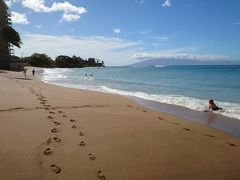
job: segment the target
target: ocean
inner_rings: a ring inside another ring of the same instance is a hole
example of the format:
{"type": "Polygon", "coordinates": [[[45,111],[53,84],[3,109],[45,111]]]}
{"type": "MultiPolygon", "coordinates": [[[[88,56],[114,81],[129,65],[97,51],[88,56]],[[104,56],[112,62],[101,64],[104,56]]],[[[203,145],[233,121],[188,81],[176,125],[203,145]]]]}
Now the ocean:
{"type": "Polygon", "coordinates": [[[197,65],[199,66],[166,66],[144,67],[116,67],[94,68],[80,68],[72,69],[64,68],[44,69],[42,75],[42,79],[44,82],[61,86],[75,88],[91,90],[122,95],[167,104],[180,106],[197,111],[204,111],[208,106],[208,100],[213,99],[218,106],[223,108],[223,111],[214,113],[221,114],[226,117],[233,118],[240,120],[240,66],[203,66],[197,65]]]}

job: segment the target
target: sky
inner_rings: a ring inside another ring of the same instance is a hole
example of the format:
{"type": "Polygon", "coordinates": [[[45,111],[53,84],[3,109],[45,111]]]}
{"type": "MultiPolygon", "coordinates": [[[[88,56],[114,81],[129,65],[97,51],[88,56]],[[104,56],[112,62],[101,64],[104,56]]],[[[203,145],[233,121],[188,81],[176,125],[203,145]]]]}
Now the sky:
{"type": "Polygon", "coordinates": [[[23,43],[21,49],[15,48],[15,54],[19,56],[28,56],[34,53],[44,53],[53,58],[59,55],[78,56],[84,58],[93,57],[104,61],[107,66],[115,66],[131,64],[141,61],[152,59],[177,59],[175,60],[189,59],[197,61],[240,61],[240,0],[64,0],[4,0],[9,8],[14,29],[19,32],[21,38],[23,43]]]}

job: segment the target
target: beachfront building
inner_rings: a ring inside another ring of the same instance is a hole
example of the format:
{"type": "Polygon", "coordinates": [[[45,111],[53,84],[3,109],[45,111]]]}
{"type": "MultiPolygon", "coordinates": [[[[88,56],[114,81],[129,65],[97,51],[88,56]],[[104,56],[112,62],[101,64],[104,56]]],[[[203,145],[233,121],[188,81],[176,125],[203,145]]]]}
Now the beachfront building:
{"type": "Polygon", "coordinates": [[[11,54],[10,45],[6,39],[5,39],[2,31],[1,31],[4,27],[12,25],[11,24],[10,17],[8,13],[8,8],[4,0],[0,0],[0,69],[8,69],[10,68],[11,54]]]}

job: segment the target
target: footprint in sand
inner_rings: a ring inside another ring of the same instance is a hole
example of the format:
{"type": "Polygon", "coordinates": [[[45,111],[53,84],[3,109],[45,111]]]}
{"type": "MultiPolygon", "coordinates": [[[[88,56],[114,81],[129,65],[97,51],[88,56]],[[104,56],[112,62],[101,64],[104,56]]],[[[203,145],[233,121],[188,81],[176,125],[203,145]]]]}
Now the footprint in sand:
{"type": "Polygon", "coordinates": [[[56,133],[58,132],[57,128],[53,128],[51,131],[51,132],[56,133]]]}
{"type": "Polygon", "coordinates": [[[72,128],[75,129],[78,127],[75,125],[73,125],[72,128]]]}
{"type": "Polygon", "coordinates": [[[58,111],[58,113],[64,113],[62,111],[58,111]]]}
{"type": "Polygon", "coordinates": [[[98,171],[98,179],[102,180],[106,180],[106,179],[103,173],[101,172],[103,171],[98,171]]]}
{"type": "Polygon", "coordinates": [[[171,122],[171,124],[177,125],[181,125],[179,123],[175,122],[171,122]]]}
{"type": "Polygon", "coordinates": [[[42,106],[46,107],[50,107],[50,105],[43,104],[45,105],[42,106]]]}
{"type": "Polygon", "coordinates": [[[188,128],[182,128],[186,131],[190,131],[190,129],[188,128]]]}
{"type": "Polygon", "coordinates": [[[54,117],[50,116],[46,117],[49,119],[54,119],[54,117]]]}
{"type": "Polygon", "coordinates": [[[205,134],[205,136],[212,137],[216,137],[214,136],[209,134],[205,134]]]}
{"type": "Polygon", "coordinates": [[[50,148],[46,148],[48,149],[45,149],[43,153],[45,154],[43,155],[48,155],[52,154],[52,152],[50,148]]]}
{"type": "Polygon", "coordinates": [[[237,145],[229,142],[224,142],[230,146],[235,147],[237,147],[237,145]]]}
{"type": "Polygon", "coordinates": [[[39,102],[42,104],[43,104],[47,103],[44,101],[39,102]]]}
{"type": "Polygon", "coordinates": [[[89,154],[89,159],[93,161],[93,160],[97,159],[95,158],[97,157],[91,154],[89,154]]]}
{"type": "Polygon", "coordinates": [[[48,112],[51,114],[56,114],[52,111],[48,112]]]}
{"type": "Polygon", "coordinates": [[[84,136],[84,133],[83,132],[79,132],[79,136],[84,136]]]}
{"type": "Polygon", "coordinates": [[[61,116],[65,118],[68,116],[66,115],[61,116]]]}
{"type": "Polygon", "coordinates": [[[76,122],[76,120],[72,119],[70,119],[70,122],[76,122]]]}
{"type": "Polygon", "coordinates": [[[55,121],[54,124],[56,125],[60,125],[62,123],[58,122],[55,121]]]}
{"type": "Polygon", "coordinates": [[[85,146],[85,142],[82,141],[82,143],[81,141],[79,145],[81,146],[85,146]]]}
{"type": "Polygon", "coordinates": [[[61,168],[56,165],[51,165],[51,168],[54,173],[59,174],[61,172],[61,168]]]}
{"type": "Polygon", "coordinates": [[[54,137],[53,140],[58,143],[62,142],[61,141],[61,139],[57,137],[54,137]]]}
{"type": "Polygon", "coordinates": [[[52,142],[52,139],[50,137],[46,142],[47,146],[48,145],[52,142]]]}
{"type": "Polygon", "coordinates": [[[142,110],[142,112],[148,112],[146,110],[142,110]]]}
{"type": "Polygon", "coordinates": [[[43,109],[48,110],[50,109],[46,107],[46,108],[43,109]]]}
{"type": "Polygon", "coordinates": [[[164,118],[160,117],[157,118],[162,121],[166,121],[164,118]]]}

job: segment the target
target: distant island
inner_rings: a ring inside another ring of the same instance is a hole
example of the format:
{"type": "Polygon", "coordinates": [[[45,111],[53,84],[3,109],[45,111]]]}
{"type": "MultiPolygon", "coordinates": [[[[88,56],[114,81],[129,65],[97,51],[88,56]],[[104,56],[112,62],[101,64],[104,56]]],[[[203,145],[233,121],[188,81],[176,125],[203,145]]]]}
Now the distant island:
{"type": "Polygon", "coordinates": [[[90,58],[84,59],[78,56],[74,56],[70,57],[65,55],[60,55],[55,58],[55,60],[52,59],[52,58],[45,54],[33,53],[31,56],[25,57],[12,56],[12,62],[16,63],[20,65],[28,65],[36,67],[53,68],[57,67],[58,68],[75,68],[94,67],[105,67],[104,62],[105,61],[98,60],[100,59],[90,58]]]}
{"type": "Polygon", "coordinates": [[[228,60],[222,61],[218,60],[214,61],[193,60],[187,59],[151,59],[149,60],[145,60],[129,65],[132,66],[142,67],[147,66],[161,66],[178,65],[240,65],[239,61],[232,61],[228,60]]]}

